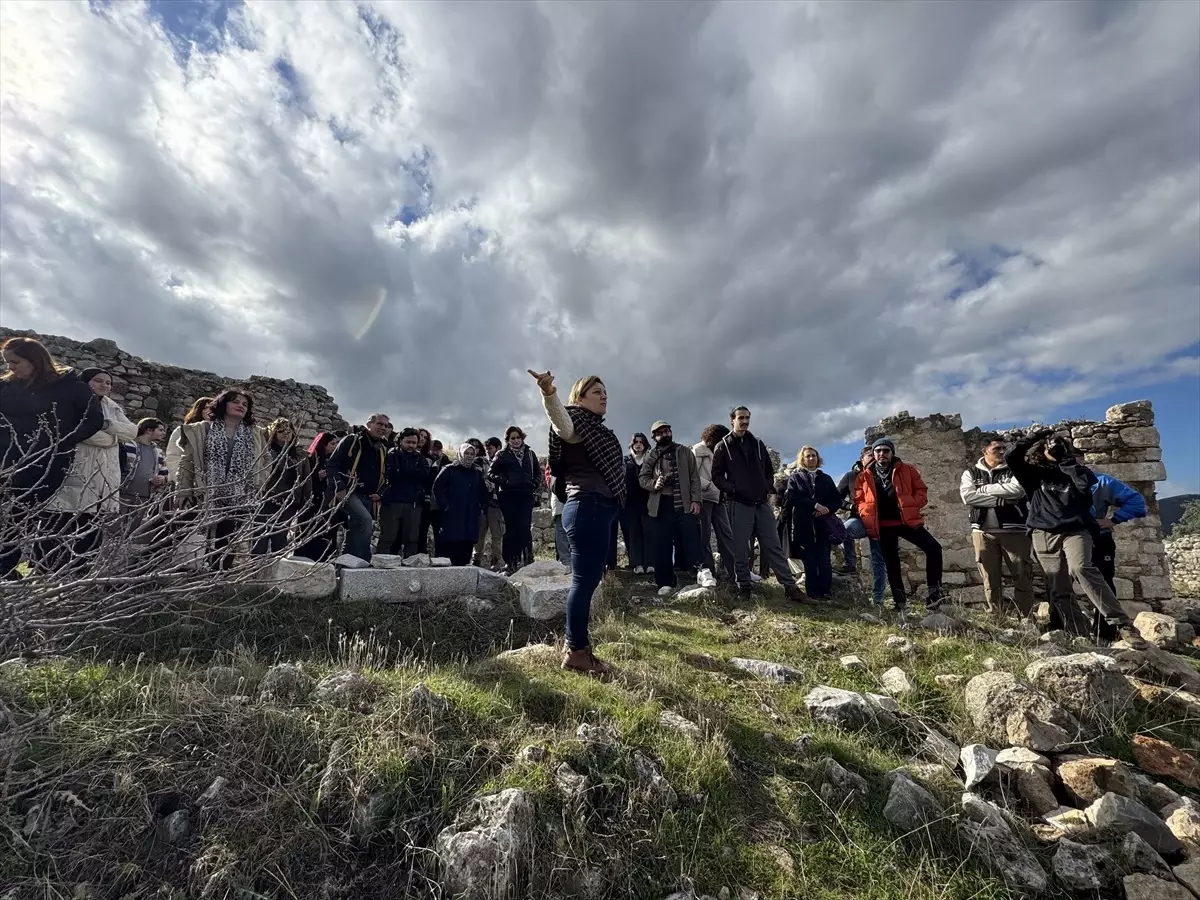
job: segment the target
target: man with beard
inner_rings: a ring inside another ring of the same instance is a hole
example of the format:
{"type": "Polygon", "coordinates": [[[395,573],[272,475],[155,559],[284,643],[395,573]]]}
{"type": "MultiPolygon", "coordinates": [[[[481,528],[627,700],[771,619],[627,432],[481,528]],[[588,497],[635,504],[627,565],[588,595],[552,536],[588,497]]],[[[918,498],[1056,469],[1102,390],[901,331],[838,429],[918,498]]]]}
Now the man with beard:
{"type": "Polygon", "coordinates": [[[735,557],[735,570],[740,596],[747,597],[751,593],[750,550],[751,539],[757,538],[763,558],[785,589],[786,597],[797,602],[808,602],[808,597],[797,585],[782,550],[775,517],[767,498],[776,492],[773,466],[766,445],[749,431],[750,411],[742,405],[730,411],[731,431],[715,446],[712,470],[712,483],[731,500],[729,507],[735,557]]]}
{"type": "Polygon", "coordinates": [[[328,472],[333,478],[335,503],[342,504],[345,520],[346,535],[344,552],[370,562],[372,554],[371,539],[386,479],[387,437],[392,424],[385,414],[374,414],[364,427],[355,429],[339,441],[329,460],[328,472]]]}
{"type": "Polygon", "coordinates": [[[699,545],[698,517],[701,511],[701,492],[698,466],[692,450],[687,446],[674,442],[672,428],[666,421],[660,420],[653,424],[651,434],[655,446],[645,455],[639,473],[639,485],[648,492],[647,513],[656,523],[653,529],[656,549],[654,557],[654,574],[661,593],[668,593],[677,585],[673,550],[677,543],[682,549],[682,566],[693,570],[700,562],[702,556],[699,545]]]}

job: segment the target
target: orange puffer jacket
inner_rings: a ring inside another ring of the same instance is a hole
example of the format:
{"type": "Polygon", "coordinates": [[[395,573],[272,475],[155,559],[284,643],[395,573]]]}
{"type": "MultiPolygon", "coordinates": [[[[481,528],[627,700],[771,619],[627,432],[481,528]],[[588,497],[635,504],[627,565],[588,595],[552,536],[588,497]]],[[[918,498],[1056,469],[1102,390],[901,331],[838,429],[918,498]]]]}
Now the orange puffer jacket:
{"type": "MultiPolygon", "coordinates": [[[[924,525],[922,511],[928,501],[928,489],[917,469],[896,459],[894,463],[893,482],[903,525],[915,528],[924,525]]],[[[879,538],[879,520],[878,491],[874,475],[874,464],[861,470],[855,482],[854,493],[855,504],[869,538],[879,538]]]]}

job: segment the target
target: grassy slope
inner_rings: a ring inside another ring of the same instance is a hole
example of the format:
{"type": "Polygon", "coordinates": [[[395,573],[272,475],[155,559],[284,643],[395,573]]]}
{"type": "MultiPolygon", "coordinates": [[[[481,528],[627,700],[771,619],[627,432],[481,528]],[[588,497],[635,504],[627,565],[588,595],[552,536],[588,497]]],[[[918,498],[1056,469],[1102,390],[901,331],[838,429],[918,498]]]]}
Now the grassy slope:
{"type": "MultiPolygon", "coordinates": [[[[1016,672],[1029,660],[1021,648],[912,633],[922,652],[900,660],[883,646],[890,629],[860,622],[851,604],[799,609],[766,591],[751,608],[734,602],[662,608],[629,599],[652,591],[616,581],[604,587],[610,611],[597,617],[594,638],[620,667],[620,678],[607,685],[562,672],[553,653],[496,659],[494,652],[543,637],[532,624],[502,616],[470,618],[455,604],[419,617],[413,609],[281,607],[249,620],[164,645],[123,661],[73,659],[0,667],[0,699],[26,717],[47,708],[53,715],[19,757],[1,831],[0,884],[16,884],[15,897],[70,897],[78,882],[95,887],[95,897],[243,897],[436,897],[436,870],[428,847],[471,795],[515,785],[535,791],[540,806],[532,897],[660,898],[689,877],[701,893],[749,887],[765,898],[998,898],[1010,896],[1001,881],[969,862],[952,829],[901,837],[882,818],[885,772],[910,760],[912,748],[900,734],[846,734],[812,726],[801,701],[815,683],[875,691],[877,674],[899,663],[920,686],[902,705],[944,724],[963,741],[971,737],[959,688],[942,689],[934,674],[978,674],[986,656],[1016,672]],[[266,667],[279,659],[300,661],[315,678],[345,667],[362,668],[376,690],[370,705],[354,711],[313,703],[277,706],[247,699],[266,667]],[[830,809],[804,784],[815,760],[828,754],[869,779],[873,790],[864,809],[830,809]],[[232,782],[219,810],[193,814],[194,840],[180,848],[167,846],[153,828],[162,815],[191,804],[218,774],[232,782]],[[631,793],[630,753],[635,747],[657,758],[682,801],[670,810],[631,793]],[[68,815],[72,801],[60,794],[55,827],[27,843],[16,839],[28,808],[47,788],[70,792],[89,809],[68,815]],[[553,773],[563,760],[594,779],[586,825],[564,807],[553,773]],[[753,679],[727,663],[734,655],[773,660],[804,669],[804,683],[784,686],[753,679]],[[609,725],[621,735],[622,750],[590,755],[574,734],[582,722],[609,725]],[[449,713],[413,712],[406,695],[419,680],[451,701],[449,713]],[[706,739],[695,741],[658,725],[658,712],[670,708],[703,725],[706,739]],[[207,684],[203,671],[214,663],[233,666],[245,681],[240,687],[207,684]],[[520,762],[518,751],[533,742],[550,749],[545,763],[520,762]],[[844,671],[838,653],[858,653],[871,672],[844,671]],[[794,745],[804,733],[812,737],[804,751],[794,745]]],[[[1128,737],[1151,717],[1142,709],[1110,730],[1096,748],[1129,759],[1128,737]]],[[[958,797],[953,780],[942,782],[948,804],[958,797]]]]}

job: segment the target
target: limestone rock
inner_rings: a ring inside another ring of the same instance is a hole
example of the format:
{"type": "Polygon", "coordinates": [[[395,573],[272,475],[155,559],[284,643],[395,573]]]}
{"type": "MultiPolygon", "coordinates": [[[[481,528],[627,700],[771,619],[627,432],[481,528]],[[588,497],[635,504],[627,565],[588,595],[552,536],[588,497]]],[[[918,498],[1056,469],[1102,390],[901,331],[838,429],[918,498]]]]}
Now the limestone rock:
{"type": "Polygon", "coordinates": [[[1060,758],[1056,771],[1068,795],[1078,806],[1083,807],[1095,802],[1109,792],[1130,798],[1136,798],[1137,791],[1128,768],[1124,763],[1114,759],[1096,756],[1060,758]]]}
{"type": "Polygon", "coordinates": [[[995,760],[998,765],[1010,767],[1020,765],[1036,765],[1049,768],[1051,764],[1049,758],[1026,748],[1018,747],[1011,747],[1000,750],[995,760]]]}
{"type": "Polygon", "coordinates": [[[907,832],[921,828],[939,819],[943,813],[942,807],[932,794],[906,776],[902,775],[893,781],[887,802],[883,811],[884,818],[893,825],[907,832]]]}
{"type": "Polygon", "coordinates": [[[1054,875],[1069,891],[1087,895],[1104,894],[1115,889],[1119,874],[1114,859],[1104,846],[1079,844],[1068,839],[1060,839],[1053,860],[1054,875]]]}
{"type": "Polygon", "coordinates": [[[1131,707],[1136,693],[1114,661],[1108,657],[1095,653],[1081,653],[1037,661],[1027,666],[1025,674],[1029,681],[1068,710],[1081,718],[1100,717],[1108,721],[1131,707]]]}
{"type": "Polygon", "coordinates": [[[673,598],[675,601],[687,603],[702,603],[709,602],[715,599],[717,595],[713,588],[706,586],[694,586],[682,590],[675,594],[673,598]]]}
{"type": "Polygon", "coordinates": [[[407,567],[422,568],[431,567],[431,559],[429,555],[424,553],[418,553],[403,559],[402,564],[407,567]]]}
{"type": "Polygon", "coordinates": [[[1041,644],[1029,650],[1029,655],[1042,659],[1046,659],[1066,656],[1071,655],[1070,651],[1053,642],[1048,644],[1041,644]]]}
{"type": "Polygon", "coordinates": [[[675,807],[678,803],[678,794],[663,774],[658,764],[649,757],[639,751],[635,751],[633,755],[634,771],[640,787],[645,793],[667,807],[675,807]]]}
{"type": "Polygon", "coordinates": [[[917,645],[910,640],[900,635],[889,635],[885,641],[885,645],[889,650],[902,655],[913,655],[917,653],[919,649],[917,645]]]}
{"type": "Polygon", "coordinates": [[[526,578],[558,577],[570,575],[570,567],[556,561],[538,560],[514,572],[509,581],[516,583],[526,578]]]}
{"type": "Polygon", "coordinates": [[[870,613],[863,613],[859,615],[859,619],[869,624],[878,625],[884,624],[882,620],[877,616],[870,613]]]}
{"type": "Polygon", "coordinates": [[[1036,856],[1025,846],[1007,818],[992,804],[966,793],[964,797],[964,817],[959,826],[965,838],[970,842],[972,854],[982,860],[1013,890],[1037,894],[1043,892],[1047,885],[1047,877],[1036,856]]]}
{"type": "Polygon", "coordinates": [[[701,740],[703,736],[701,728],[695,723],[687,719],[675,711],[665,709],[660,711],[658,721],[660,726],[676,731],[693,740],[701,740]]]}
{"type": "Polygon", "coordinates": [[[1193,789],[1200,789],[1200,760],[1167,742],[1145,735],[1135,735],[1132,740],[1133,755],[1138,764],[1144,771],[1157,775],[1172,778],[1193,789]]]}
{"type": "Polygon", "coordinates": [[[429,564],[433,567],[448,567],[452,565],[452,560],[447,557],[432,557],[429,564]]]}
{"type": "Polygon", "coordinates": [[[214,805],[222,798],[229,784],[229,780],[222,776],[217,776],[210,784],[208,788],[200,795],[197,801],[197,805],[201,808],[214,805]]]}
{"type": "Polygon", "coordinates": [[[957,674],[940,674],[935,676],[935,682],[940,686],[949,688],[957,686],[961,684],[966,680],[965,676],[957,674]]]}
{"type": "Polygon", "coordinates": [[[405,564],[402,556],[390,554],[381,554],[377,553],[372,555],[370,562],[371,568],[384,569],[393,569],[402,567],[405,564]]]}
{"type": "Polygon", "coordinates": [[[1180,623],[1170,616],[1160,613],[1143,611],[1134,618],[1134,626],[1143,639],[1163,649],[1172,650],[1185,646],[1187,642],[1180,640],[1179,627],[1180,623]]]}
{"type": "Polygon", "coordinates": [[[270,577],[275,588],[284,596],[307,600],[319,600],[331,597],[337,592],[337,575],[335,565],[328,563],[316,562],[296,557],[283,557],[273,563],[270,577]]]}
{"type": "Polygon", "coordinates": [[[1127,875],[1123,880],[1126,900],[1193,900],[1192,896],[1189,891],[1180,884],[1144,874],[1127,875]]]}
{"type": "Polygon", "coordinates": [[[370,568],[371,563],[359,557],[349,554],[341,554],[331,562],[336,567],[350,569],[363,569],[370,568]]]}
{"type": "Polygon", "coordinates": [[[1091,836],[1095,830],[1094,826],[1089,822],[1084,812],[1070,807],[1061,807],[1042,814],[1042,819],[1057,829],[1064,835],[1079,837],[1091,836]]]}
{"type": "Polygon", "coordinates": [[[931,613],[923,618],[920,622],[920,627],[925,630],[935,631],[945,634],[963,634],[970,630],[969,624],[942,613],[931,613]]]}
{"type": "Polygon", "coordinates": [[[1172,875],[1171,868],[1163,859],[1160,854],[1135,832],[1131,832],[1125,836],[1118,849],[1118,857],[1126,872],[1147,874],[1169,880],[1172,875]]]}
{"type": "Polygon", "coordinates": [[[898,714],[902,711],[899,704],[893,697],[868,692],[863,695],[866,700],[874,707],[887,713],[898,714]]]}
{"type": "Polygon", "coordinates": [[[884,672],[880,677],[880,681],[885,690],[896,696],[903,696],[914,692],[917,688],[904,670],[898,667],[892,667],[884,672]]]}
{"type": "Polygon", "coordinates": [[[803,680],[804,673],[797,669],[775,662],[735,657],[730,660],[732,666],[761,678],[783,684],[795,683],[803,680]]]}
{"type": "Polygon", "coordinates": [[[504,595],[511,587],[510,580],[500,573],[477,567],[473,567],[476,575],[476,585],[473,592],[481,597],[496,597],[504,595]]]}
{"type": "Polygon", "coordinates": [[[186,843],[192,835],[190,816],[188,809],[184,808],[171,813],[162,821],[161,830],[162,835],[166,842],[174,846],[186,843]]]}
{"type": "Polygon", "coordinates": [[[1200,860],[1194,860],[1175,867],[1173,873],[1176,879],[1190,890],[1198,897],[1200,897],[1200,860]]]}
{"type": "Polygon", "coordinates": [[[857,655],[845,655],[840,658],[839,662],[843,668],[852,671],[860,671],[864,672],[868,670],[866,663],[857,655]]]}
{"type": "Polygon", "coordinates": [[[419,682],[410,691],[407,698],[407,706],[410,713],[415,715],[427,717],[444,714],[450,709],[450,703],[446,698],[430,690],[423,682],[419,682]]]}
{"type": "Polygon", "coordinates": [[[1124,642],[1115,642],[1112,648],[1112,657],[1124,673],[1132,675],[1155,684],[1181,687],[1192,694],[1200,694],[1200,672],[1179,657],[1150,644],[1134,649],[1124,642]]]}
{"type": "Polygon", "coordinates": [[[863,777],[846,769],[830,757],[824,757],[816,764],[815,779],[819,795],[826,804],[835,809],[845,805],[859,805],[865,799],[868,789],[868,783],[863,777]]]}
{"type": "Polygon", "coordinates": [[[836,727],[843,730],[858,730],[880,723],[892,724],[890,714],[872,705],[861,694],[821,685],[812,690],[805,698],[805,706],[814,721],[836,727]]]}
{"type": "Polygon", "coordinates": [[[360,673],[348,670],[330,674],[317,683],[313,693],[314,699],[342,707],[347,707],[367,699],[371,692],[371,683],[360,673]]]}
{"type": "Polygon", "coordinates": [[[1166,820],[1166,824],[1172,834],[1186,849],[1190,856],[1200,855],[1200,812],[1190,806],[1185,805],[1173,811],[1166,820]]]}
{"type": "Polygon", "coordinates": [[[1101,832],[1122,834],[1134,831],[1159,853],[1171,855],[1182,850],[1182,844],[1163,821],[1138,801],[1113,793],[1108,793],[1085,809],[1088,820],[1101,832]]]}
{"type": "Polygon", "coordinates": [[[1053,775],[1049,768],[1037,765],[1023,765],[1015,771],[1018,795],[1026,806],[1036,815],[1044,815],[1058,808],[1058,800],[1053,789],[1053,775]]]}
{"type": "Polygon", "coordinates": [[[479,593],[479,570],[469,566],[436,569],[374,568],[343,570],[339,586],[339,600],[343,602],[408,602],[449,599],[466,594],[479,593]]]}
{"type": "Polygon", "coordinates": [[[560,619],[565,614],[566,598],[571,586],[571,575],[547,577],[525,577],[518,581],[515,575],[511,581],[519,587],[519,601],[522,611],[531,618],[543,621],[560,619]]]}
{"type": "Polygon", "coordinates": [[[496,655],[496,659],[515,660],[520,660],[544,664],[552,664],[557,665],[561,660],[561,652],[554,646],[543,643],[532,643],[521,647],[502,651],[496,655]]]}
{"type": "Polygon", "coordinates": [[[964,784],[968,790],[986,781],[995,779],[996,773],[997,752],[982,744],[969,744],[962,748],[960,758],[964,773],[964,784]]]}
{"type": "Polygon", "coordinates": [[[436,840],[436,852],[441,864],[442,886],[448,893],[462,900],[504,900],[522,893],[521,879],[523,864],[532,851],[534,839],[534,802],[531,795],[521,789],[507,789],[496,794],[477,798],[459,815],[454,825],[443,830],[436,840]]]}
{"type": "Polygon", "coordinates": [[[549,751],[544,746],[534,745],[527,745],[519,751],[516,758],[520,761],[525,763],[534,764],[546,761],[549,757],[549,751]]]}
{"type": "Polygon", "coordinates": [[[303,700],[313,688],[313,680],[298,664],[282,663],[273,666],[267,670],[260,683],[260,698],[267,702],[285,703],[303,700]]]}
{"type": "Polygon", "coordinates": [[[922,741],[918,749],[918,755],[924,758],[935,760],[950,770],[954,770],[960,759],[961,750],[957,744],[931,727],[927,727],[922,741]]]}
{"type": "Polygon", "coordinates": [[[986,672],[972,678],[965,689],[965,704],[975,726],[992,742],[1006,746],[1015,745],[1038,751],[1054,751],[1079,739],[1083,729],[1071,714],[1044,695],[1017,680],[1010,672],[986,672]]]}
{"type": "Polygon", "coordinates": [[[1137,793],[1137,797],[1144,805],[1153,810],[1159,810],[1168,805],[1178,802],[1181,798],[1176,792],[1161,782],[1157,782],[1136,770],[1131,770],[1131,774],[1137,793]]]}

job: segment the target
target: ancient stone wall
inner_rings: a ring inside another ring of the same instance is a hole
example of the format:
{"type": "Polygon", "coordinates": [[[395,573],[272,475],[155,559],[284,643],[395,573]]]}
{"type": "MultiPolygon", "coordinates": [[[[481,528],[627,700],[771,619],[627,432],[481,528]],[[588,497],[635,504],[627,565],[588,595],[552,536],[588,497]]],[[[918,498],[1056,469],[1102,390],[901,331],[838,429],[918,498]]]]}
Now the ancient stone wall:
{"type": "Polygon", "coordinates": [[[291,419],[302,441],[308,439],[319,431],[345,429],[349,427],[338,413],[337,404],[323,387],[261,376],[252,376],[246,379],[227,378],[213,373],[182,368],[141,359],[124,352],[112,340],[96,339],[85,343],[54,335],[43,335],[0,327],[0,341],[13,336],[32,337],[41,341],[58,362],[80,368],[99,366],[112,373],[114,382],[112,397],[133,421],[146,417],[158,417],[171,428],[179,423],[196,398],[203,396],[212,396],[229,387],[242,389],[253,398],[256,421],[263,426],[280,415],[291,419]]]}
{"type": "Polygon", "coordinates": [[[1171,584],[1176,597],[1200,600],[1200,535],[1184,535],[1165,541],[1165,551],[1169,566],[1171,584]]]}
{"type": "MultiPolygon", "coordinates": [[[[1116,527],[1117,566],[1115,582],[1119,599],[1144,602],[1156,608],[1172,595],[1154,484],[1167,478],[1150,401],[1138,401],[1108,408],[1104,422],[1068,421],[1052,427],[1069,433],[1076,446],[1085,452],[1087,462],[1096,472],[1110,474],[1138,490],[1147,499],[1148,517],[1116,527]]],[[[963,432],[961,415],[933,415],[917,419],[903,411],[866,430],[868,443],[884,435],[895,442],[898,457],[918,467],[929,489],[929,504],[925,511],[926,526],[944,547],[944,586],[961,589],[961,599],[982,601],[982,588],[971,545],[968,514],[958,492],[962,472],[979,459],[980,428],[963,432]]],[[[923,556],[906,551],[904,555],[906,578],[913,584],[924,584],[923,556]]],[[[1006,439],[1014,440],[1028,432],[1022,429],[1003,433],[1006,439]]]]}

